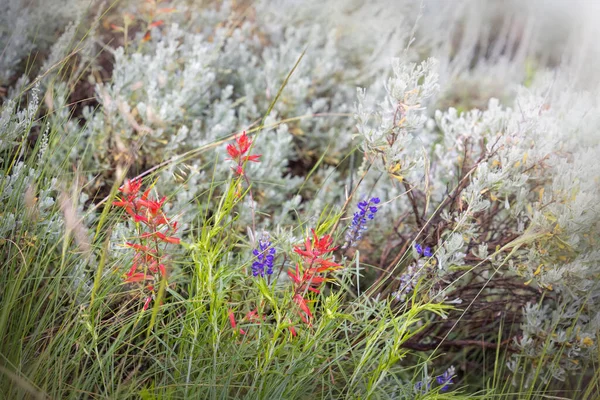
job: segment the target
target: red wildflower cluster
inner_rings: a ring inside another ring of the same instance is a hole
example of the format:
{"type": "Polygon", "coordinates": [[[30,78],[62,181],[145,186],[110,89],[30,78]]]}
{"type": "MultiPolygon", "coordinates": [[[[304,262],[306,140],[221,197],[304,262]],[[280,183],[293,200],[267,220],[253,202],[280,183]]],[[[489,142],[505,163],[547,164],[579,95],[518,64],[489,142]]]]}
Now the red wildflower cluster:
{"type": "Polygon", "coordinates": [[[312,230],[313,238],[306,238],[304,245],[305,249],[304,250],[297,246],[294,247],[294,252],[303,257],[304,261],[312,267],[317,265],[320,273],[333,268],[340,267],[340,265],[321,257],[336,250],[338,248],[332,246],[333,238],[329,235],[325,235],[319,239],[314,230],[312,230]]]}
{"type": "Polygon", "coordinates": [[[341,268],[342,266],[325,257],[326,255],[335,251],[337,247],[332,246],[333,238],[329,235],[325,235],[319,238],[313,229],[312,231],[313,237],[305,239],[304,250],[298,246],[294,247],[294,252],[300,255],[304,262],[302,269],[298,263],[294,271],[289,270],[288,275],[292,280],[294,284],[294,291],[293,300],[299,307],[303,313],[299,313],[304,322],[310,324],[310,320],[313,316],[304,297],[308,290],[316,293],[320,293],[320,288],[327,279],[324,275],[328,272],[341,268]]]}
{"type": "Polygon", "coordinates": [[[154,283],[161,278],[166,278],[166,268],[164,263],[167,255],[163,244],[179,244],[181,239],[172,236],[177,230],[177,222],[171,223],[162,210],[166,197],[155,200],[149,199],[150,189],[140,194],[142,184],[141,179],[128,180],[119,189],[121,196],[118,200],[113,202],[114,206],[123,208],[136,223],[141,223],[139,234],[139,243],[127,242],[127,246],[135,250],[132,266],[126,274],[124,281],[128,283],[142,283],[149,294],[142,309],[147,309],[155,294],[154,283]]]}
{"type": "Polygon", "coordinates": [[[227,144],[227,151],[230,156],[232,160],[237,162],[237,166],[233,167],[232,168],[236,174],[241,175],[245,174],[243,168],[245,161],[258,162],[261,155],[246,155],[251,146],[252,142],[244,130],[243,134],[235,138],[236,144],[227,144]]]}

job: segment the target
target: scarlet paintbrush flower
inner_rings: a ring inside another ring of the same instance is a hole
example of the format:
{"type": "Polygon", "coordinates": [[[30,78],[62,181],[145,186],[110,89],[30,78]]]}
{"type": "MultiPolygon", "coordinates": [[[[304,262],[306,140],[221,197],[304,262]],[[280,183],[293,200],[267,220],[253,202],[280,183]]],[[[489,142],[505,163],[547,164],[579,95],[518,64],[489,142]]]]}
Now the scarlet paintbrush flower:
{"type": "Polygon", "coordinates": [[[147,200],[147,198],[142,198],[138,200],[137,199],[135,203],[138,208],[144,207],[148,209],[147,210],[152,216],[156,216],[159,211],[166,200],[166,197],[164,197],[160,200],[159,201],[147,200]]]}
{"type": "Polygon", "coordinates": [[[307,238],[305,241],[305,249],[303,250],[296,246],[294,249],[294,251],[302,256],[307,258],[312,259],[320,257],[325,254],[333,251],[338,247],[330,247],[333,241],[332,237],[329,235],[324,235],[323,237],[319,238],[313,228],[313,231],[312,229],[313,239],[307,238]]]}
{"type": "Polygon", "coordinates": [[[307,269],[301,276],[298,265],[296,265],[295,273],[288,269],[288,275],[292,280],[296,286],[298,292],[303,292],[307,290],[311,291],[315,293],[321,293],[317,288],[326,281],[326,278],[315,275],[316,273],[321,272],[316,269],[312,268],[307,269]]]}
{"type": "Polygon", "coordinates": [[[252,142],[247,135],[245,131],[243,131],[242,135],[236,138],[236,142],[240,151],[241,154],[245,154],[249,149],[252,143],[252,142]]]}
{"type": "Polygon", "coordinates": [[[147,280],[154,280],[154,278],[152,275],[148,275],[140,272],[141,273],[135,273],[131,276],[126,279],[125,281],[126,283],[143,282],[147,280]]]}
{"type": "Polygon", "coordinates": [[[338,248],[331,246],[334,239],[329,235],[325,235],[319,238],[314,230],[312,229],[313,239],[307,238],[304,245],[304,250],[297,246],[294,247],[294,251],[301,256],[312,265],[316,264],[319,265],[318,272],[322,272],[340,267],[340,265],[332,261],[324,259],[323,256],[336,250],[338,248]]]}
{"type": "Polygon", "coordinates": [[[230,322],[231,328],[235,330],[237,326],[233,312],[233,311],[230,310],[228,314],[228,317],[230,322]]]}
{"type": "Polygon", "coordinates": [[[244,318],[244,320],[261,323],[263,319],[263,317],[259,316],[258,311],[256,308],[255,310],[249,311],[244,318]]]}
{"type": "Polygon", "coordinates": [[[311,312],[306,303],[306,301],[300,294],[296,294],[293,299],[298,305],[303,312],[310,318],[312,318],[313,317],[311,312]]]}
{"type": "Polygon", "coordinates": [[[126,180],[124,184],[119,189],[123,194],[128,195],[137,195],[141,187],[142,183],[141,179],[139,177],[138,179],[126,180]]]}
{"type": "Polygon", "coordinates": [[[242,160],[244,161],[259,162],[259,157],[262,155],[250,155],[248,156],[244,156],[242,160]]]}
{"type": "Polygon", "coordinates": [[[138,244],[129,242],[127,242],[126,245],[135,249],[136,250],[143,252],[156,252],[155,250],[143,245],[138,244]]]}
{"type": "MultiPolygon", "coordinates": [[[[236,331],[237,325],[233,311],[230,310],[228,314],[228,319],[229,317],[230,324],[233,330],[236,331]]],[[[244,330],[240,328],[239,331],[240,334],[244,335],[246,334],[245,330],[244,330]]]]}
{"type": "Polygon", "coordinates": [[[130,278],[134,274],[138,267],[138,264],[134,262],[130,269],[126,274],[126,277],[130,278]]]}
{"type": "Polygon", "coordinates": [[[295,273],[290,270],[288,270],[288,275],[296,285],[302,283],[301,275],[300,274],[298,265],[296,265],[295,272],[295,273]]]}
{"type": "Polygon", "coordinates": [[[126,207],[128,203],[126,201],[118,200],[117,201],[113,201],[112,205],[118,207],[126,207]]]}
{"type": "Polygon", "coordinates": [[[240,175],[244,175],[243,164],[248,161],[253,162],[259,162],[259,157],[262,155],[246,155],[251,146],[252,142],[244,130],[243,134],[235,138],[236,144],[228,144],[226,148],[228,153],[232,160],[237,162],[236,166],[232,168],[236,174],[240,175]]]}
{"type": "Polygon", "coordinates": [[[162,26],[164,23],[164,21],[162,20],[158,20],[149,24],[148,27],[151,28],[162,26]]]}
{"type": "Polygon", "coordinates": [[[148,218],[138,214],[134,214],[133,217],[135,222],[142,222],[147,224],[149,221],[149,219],[148,218]]]}
{"type": "Polygon", "coordinates": [[[166,196],[156,200],[150,198],[150,189],[140,194],[142,183],[141,179],[133,179],[125,182],[119,189],[121,196],[113,205],[124,209],[134,222],[140,226],[139,243],[127,242],[127,246],[135,250],[132,266],[125,275],[124,282],[129,284],[136,283],[142,285],[145,291],[151,293],[146,299],[143,309],[146,310],[154,297],[154,287],[151,283],[162,279],[166,279],[167,273],[164,261],[167,257],[164,243],[171,244],[180,244],[180,239],[172,235],[177,231],[177,223],[171,223],[162,210],[162,207],[166,201],[166,196]]]}
{"type": "Polygon", "coordinates": [[[155,235],[160,239],[165,242],[169,243],[178,244],[180,243],[180,239],[176,237],[167,236],[164,234],[160,232],[155,232],[155,235]]]}
{"type": "Polygon", "coordinates": [[[231,159],[235,160],[239,157],[240,153],[240,152],[236,147],[236,146],[232,144],[228,144],[226,148],[228,153],[231,157],[231,159]]]}
{"type": "Polygon", "coordinates": [[[152,296],[148,296],[145,301],[143,308],[144,312],[145,311],[148,309],[149,305],[152,300],[152,296]]]}
{"type": "Polygon", "coordinates": [[[292,336],[293,337],[297,336],[297,333],[293,325],[291,325],[288,327],[292,336]]]}
{"type": "Polygon", "coordinates": [[[299,314],[303,322],[311,325],[312,314],[304,297],[307,292],[320,293],[320,288],[328,279],[323,274],[341,267],[342,266],[327,258],[327,255],[335,251],[337,247],[333,246],[333,240],[330,235],[326,235],[319,237],[313,229],[312,232],[312,238],[308,237],[305,241],[304,248],[297,246],[294,247],[294,252],[301,256],[305,264],[302,269],[300,264],[296,264],[295,271],[288,270],[288,275],[293,282],[294,288],[293,300],[298,306],[300,310],[299,314]]]}
{"type": "Polygon", "coordinates": [[[237,167],[232,167],[232,170],[238,175],[243,175],[244,173],[243,167],[240,165],[235,166],[237,167]]]}

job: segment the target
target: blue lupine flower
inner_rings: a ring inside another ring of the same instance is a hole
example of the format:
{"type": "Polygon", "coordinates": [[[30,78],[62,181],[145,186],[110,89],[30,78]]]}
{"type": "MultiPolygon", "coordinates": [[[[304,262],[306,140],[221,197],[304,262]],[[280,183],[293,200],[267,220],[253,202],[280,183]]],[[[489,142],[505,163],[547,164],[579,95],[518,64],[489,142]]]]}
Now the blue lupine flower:
{"type": "Polygon", "coordinates": [[[419,244],[415,244],[415,249],[419,255],[421,255],[423,251],[422,246],[419,244]]]}
{"type": "Polygon", "coordinates": [[[437,377],[436,376],[436,380],[439,385],[443,385],[441,389],[444,392],[448,390],[453,383],[452,379],[455,375],[455,368],[452,366],[446,370],[443,374],[437,377]]]}
{"type": "Polygon", "coordinates": [[[418,381],[414,386],[414,391],[418,393],[426,393],[429,389],[431,385],[429,382],[418,381]]]}
{"type": "Polygon", "coordinates": [[[352,222],[346,234],[344,246],[341,248],[346,248],[351,246],[355,246],[357,242],[361,239],[363,234],[367,229],[367,220],[373,220],[378,210],[377,204],[381,203],[379,197],[374,197],[367,201],[365,200],[359,202],[357,206],[358,207],[358,211],[354,213],[352,222]]]}
{"type": "Polygon", "coordinates": [[[273,274],[273,267],[274,259],[276,252],[275,248],[273,248],[269,240],[268,235],[265,234],[261,240],[259,240],[259,244],[258,248],[253,250],[253,254],[256,258],[252,265],[252,272],[254,277],[258,276],[265,277],[265,271],[267,275],[273,274]]]}
{"type": "Polygon", "coordinates": [[[419,244],[415,244],[415,249],[417,253],[421,256],[430,257],[433,255],[431,248],[428,246],[423,249],[423,247],[419,244]]]}

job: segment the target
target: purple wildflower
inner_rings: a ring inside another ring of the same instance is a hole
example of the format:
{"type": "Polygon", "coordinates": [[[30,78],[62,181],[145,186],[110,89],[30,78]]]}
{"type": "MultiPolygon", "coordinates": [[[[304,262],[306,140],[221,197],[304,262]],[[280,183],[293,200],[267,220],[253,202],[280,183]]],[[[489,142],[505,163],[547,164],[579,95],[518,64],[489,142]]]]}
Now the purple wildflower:
{"type": "Polygon", "coordinates": [[[358,211],[354,213],[352,222],[346,234],[344,248],[355,246],[362,237],[363,233],[367,230],[367,220],[373,220],[378,210],[377,204],[381,203],[379,197],[374,197],[367,201],[365,200],[359,202],[357,206],[358,207],[358,211]]]}
{"type": "Polygon", "coordinates": [[[421,256],[430,257],[434,254],[433,253],[430,247],[428,246],[424,248],[419,244],[415,244],[415,249],[417,253],[421,256]]]}
{"type": "Polygon", "coordinates": [[[436,380],[439,385],[443,385],[441,389],[442,392],[449,390],[450,386],[454,383],[452,379],[455,375],[455,367],[451,366],[441,375],[437,377],[436,376],[436,380]]]}
{"type": "Polygon", "coordinates": [[[258,248],[253,250],[253,255],[256,256],[256,260],[252,264],[252,271],[254,277],[258,276],[265,277],[265,271],[267,275],[273,274],[273,267],[274,259],[276,252],[275,248],[272,245],[267,234],[264,234],[262,239],[259,240],[259,244],[258,248]]]}
{"type": "Polygon", "coordinates": [[[429,382],[419,381],[414,385],[414,391],[418,393],[424,393],[428,391],[431,385],[429,382]]]}

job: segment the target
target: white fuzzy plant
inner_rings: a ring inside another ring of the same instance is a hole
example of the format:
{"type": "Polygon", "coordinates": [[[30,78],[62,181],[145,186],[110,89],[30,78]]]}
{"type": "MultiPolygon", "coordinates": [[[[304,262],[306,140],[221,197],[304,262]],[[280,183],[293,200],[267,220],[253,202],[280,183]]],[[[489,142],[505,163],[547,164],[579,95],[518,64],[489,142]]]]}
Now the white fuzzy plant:
{"type": "MultiPolygon", "coordinates": [[[[20,75],[19,64],[36,51],[43,51],[51,46],[55,38],[56,32],[72,28],[70,24],[80,20],[94,4],[94,0],[73,0],[50,2],[36,0],[32,1],[18,0],[8,0],[2,3],[3,10],[0,16],[0,47],[2,54],[0,58],[0,85],[4,86],[20,75]]],[[[48,59],[46,63],[52,65],[53,59],[48,59]]]]}
{"type": "MultiPolygon", "coordinates": [[[[509,365],[513,370],[529,371],[529,381],[538,374],[564,379],[566,370],[575,369],[592,356],[597,347],[600,317],[597,312],[600,295],[600,283],[597,278],[600,269],[597,235],[600,226],[599,189],[600,167],[595,160],[600,152],[597,100],[588,94],[573,92],[559,79],[539,79],[532,88],[519,88],[511,108],[491,99],[486,110],[476,110],[460,113],[453,109],[435,112],[435,128],[427,127],[424,111],[419,107],[435,90],[435,64],[428,62],[418,66],[395,61],[393,76],[386,86],[386,93],[375,108],[368,108],[364,90],[359,90],[356,114],[358,130],[367,159],[379,170],[423,193],[416,201],[421,211],[426,205],[421,199],[427,198],[428,209],[421,222],[427,231],[426,219],[439,217],[448,224],[439,239],[434,255],[439,275],[447,274],[456,266],[469,265],[475,270],[487,269],[490,282],[495,275],[516,276],[526,285],[538,287],[540,292],[539,303],[525,306],[521,335],[515,338],[515,345],[522,350],[514,356],[509,365]],[[443,202],[462,181],[466,183],[460,191],[459,205],[436,215],[436,207],[449,205],[443,202]],[[518,361],[522,356],[536,359],[541,369],[533,372],[518,361]],[[495,248],[488,248],[486,242],[499,241],[509,249],[509,260],[495,248]],[[484,230],[481,217],[493,211],[495,216],[484,230]],[[468,263],[464,258],[471,250],[481,261],[468,263]],[[498,234],[506,235],[503,242],[498,234]],[[582,125],[581,118],[589,122],[582,125]]],[[[401,186],[377,183],[381,175],[371,174],[364,182],[374,185],[373,193],[387,200],[401,193],[401,186]]],[[[411,211],[411,203],[404,198],[392,210],[381,210],[394,218],[411,211]]],[[[405,224],[402,231],[408,238],[417,237],[420,227],[415,224],[405,224]]],[[[432,295],[445,298],[444,291],[432,295]]]]}

